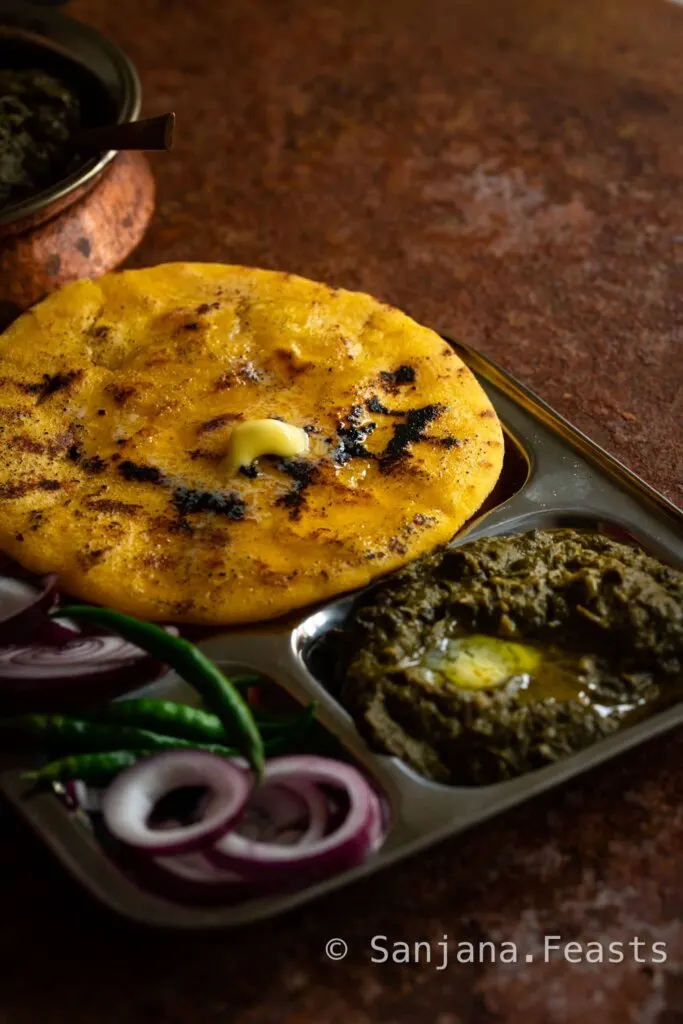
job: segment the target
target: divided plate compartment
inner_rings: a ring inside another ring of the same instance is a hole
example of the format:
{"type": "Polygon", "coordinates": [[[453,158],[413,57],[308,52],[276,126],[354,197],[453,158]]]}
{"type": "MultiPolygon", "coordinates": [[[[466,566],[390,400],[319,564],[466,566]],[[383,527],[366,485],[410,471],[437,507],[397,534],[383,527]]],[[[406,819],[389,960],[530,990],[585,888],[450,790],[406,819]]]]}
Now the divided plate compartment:
{"type": "MultiPolygon", "coordinates": [[[[146,925],[193,929],[230,927],[274,916],[389,865],[597,765],[683,721],[683,701],[554,764],[512,780],[481,787],[448,786],[426,780],[398,759],[374,753],[364,742],[350,716],[317,674],[312,651],[330,629],[343,623],[358,594],[343,597],[289,619],[214,636],[200,643],[203,650],[225,669],[250,669],[264,674],[304,704],[315,698],[319,703],[317,718],[342,742],[350,758],[375,779],[390,803],[391,822],[385,846],[362,866],[302,889],[227,906],[196,907],[177,904],[139,888],[107,855],[80,817],[50,793],[31,794],[15,768],[0,775],[0,790],[68,870],[94,896],[116,912],[146,925]]],[[[473,350],[447,339],[477,376],[496,409],[506,432],[506,455],[501,482],[485,507],[453,540],[452,547],[481,536],[525,532],[532,529],[571,526],[627,535],[661,560],[683,569],[683,513],[587,438],[503,370],[473,350]]],[[[197,697],[172,673],[142,689],[141,694],[193,702],[197,697]]]]}

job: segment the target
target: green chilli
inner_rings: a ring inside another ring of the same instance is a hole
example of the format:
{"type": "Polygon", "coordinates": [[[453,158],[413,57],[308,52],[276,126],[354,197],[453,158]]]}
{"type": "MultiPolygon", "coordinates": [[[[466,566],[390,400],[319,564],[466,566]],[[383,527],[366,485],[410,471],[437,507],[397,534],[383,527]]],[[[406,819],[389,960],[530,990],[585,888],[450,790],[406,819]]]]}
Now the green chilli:
{"type": "Polygon", "coordinates": [[[199,693],[207,707],[217,715],[234,745],[252,766],[259,780],[263,775],[265,754],[263,740],[250,708],[238,690],[213,662],[188,640],[173,636],[158,626],[109,609],[88,606],[74,605],[59,608],[51,613],[52,617],[61,617],[92,622],[119,635],[170,666],[199,693]]]}
{"type": "Polygon", "coordinates": [[[105,786],[121,771],[131,766],[141,757],[147,755],[148,751],[115,750],[103,753],[91,753],[72,755],[54,761],[37,770],[24,772],[21,777],[38,785],[46,785],[51,783],[64,782],[76,779],[93,786],[105,786]]]}
{"type": "Polygon", "coordinates": [[[0,731],[40,739],[47,748],[54,752],[81,751],[89,753],[122,749],[158,751],[174,749],[201,749],[224,756],[235,756],[239,751],[224,744],[201,742],[161,734],[147,729],[116,723],[100,722],[74,718],[62,715],[30,714],[0,719],[0,731]]]}

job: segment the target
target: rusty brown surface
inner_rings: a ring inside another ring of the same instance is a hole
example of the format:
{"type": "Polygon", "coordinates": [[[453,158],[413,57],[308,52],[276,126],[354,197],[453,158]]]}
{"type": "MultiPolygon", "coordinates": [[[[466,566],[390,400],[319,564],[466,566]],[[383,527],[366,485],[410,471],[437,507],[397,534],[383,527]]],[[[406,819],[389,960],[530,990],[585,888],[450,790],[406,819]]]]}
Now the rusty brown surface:
{"type": "Polygon", "coordinates": [[[147,159],[141,153],[120,153],[100,179],[84,196],[49,220],[23,233],[0,238],[0,321],[3,310],[9,311],[14,307],[25,309],[46,293],[69,281],[84,277],[95,277],[115,268],[128,257],[143,236],[154,210],[154,182],[147,159]]]}
{"type": "MultiPolygon", "coordinates": [[[[681,503],[683,176],[683,9],[661,0],[322,0],[233,0],[229,3],[74,0],[73,12],[109,32],[140,66],[148,114],[177,110],[176,149],[154,159],[160,205],[135,264],[174,259],[224,260],[282,268],[377,293],[427,322],[451,330],[495,358],[670,497],[681,503]]],[[[3,823],[0,1023],[238,1022],[242,1024],[673,1024],[683,1020],[683,777],[683,736],[678,732],[411,861],[277,921],[229,935],[148,934],[116,923],[75,891],[45,856],[3,823]],[[537,953],[533,964],[456,964],[439,973],[431,966],[370,965],[370,936],[438,942],[446,933],[452,941],[518,940],[521,956],[537,953]],[[588,940],[667,942],[666,964],[570,964],[537,956],[544,933],[588,940]],[[322,944],[334,934],[346,938],[352,950],[343,964],[325,961],[322,944]]]]}

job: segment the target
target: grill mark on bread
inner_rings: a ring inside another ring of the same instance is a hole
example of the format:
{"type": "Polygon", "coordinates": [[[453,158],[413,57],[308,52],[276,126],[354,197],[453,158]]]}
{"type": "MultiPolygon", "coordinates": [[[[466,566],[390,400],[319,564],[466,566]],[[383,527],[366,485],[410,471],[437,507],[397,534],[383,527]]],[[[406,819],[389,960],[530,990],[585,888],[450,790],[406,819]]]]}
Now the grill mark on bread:
{"type": "Polygon", "coordinates": [[[35,454],[45,454],[47,450],[47,445],[41,442],[35,441],[25,436],[15,436],[10,440],[9,445],[17,450],[35,454]]]}
{"type": "Polygon", "coordinates": [[[414,368],[406,364],[402,364],[393,371],[382,371],[378,374],[381,385],[385,391],[391,394],[397,394],[400,387],[405,385],[414,384],[416,379],[416,372],[414,368]]]}
{"type": "Polygon", "coordinates": [[[404,412],[400,410],[390,410],[381,402],[378,396],[373,395],[366,404],[367,410],[372,413],[393,416],[399,416],[404,415],[404,412]]]}
{"type": "Polygon", "coordinates": [[[106,464],[104,459],[97,455],[89,457],[82,460],[81,465],[85,472],[91,474],[97,474],[103,471],[106,464]]]}
{"type": "Polygon", "coordinates": [[[247,361],[234,369],[226,371],[219,376],[215,382],[213,388],[214,392],[228,389],[236,384],[253,383],[261,382],[265,379],[264,374],[255,367],[251,361],[247,361]]]}
{"type": "Polygon", "coordinates": [[[204,459],[210,462],[217,463],[221,461],[224,457],[223,453],[207,449],[198,448],[194,449],[190,449],[187,453],[188,457],[192,460],[204,459]]]}
{"type": "Polygon", "coordinates": [[[136,388],[132,386],[125,386],[113,384],[106,385],[105,391],[111,395],[114,402],[118,407],[123,407],[129,399],[136,394],[136,388]]]}
{"type": "Polygon", "coordinates": [[[291,477],[294,482],[293,486],[275,501],[276,506],[286,507],[289,511],[289,519],[298,520],[307,501],[306,494],[307,489],[319,478],[320,473],[318,465],[304,459],[283,459],[277,462],[277,468],[291,477]]]}
{"type": "Polygon", "coordinates": [[[412,457],[408,449],[409,444],[418,442],[424,439],[427,426],[445,411],[445,406],[437,404],[431,404],[420,408],[407,411],[405,423],[395,423],[393,427],[393,434],[379,458],[381,472],[391,472],[401,460],[412,457]]]}
{"type": "Polygon", "coordinates": [[[0,378],[0,386],[12,385],[25,394],[38,396],[37,405],[51,395],[61,390],[65,390],[75,381],[83,377],[83,369],[60,372],[56,374],[45,373],[39,382],[28,382],[6,377],[0,378]]]}
{"type": "Polygon", "coordinates": [[[0,499],[9,500],[19,498],[38,490],[51,491],[61,490],[62,485],[59,481],[51,479],[43,479],[35,481],[25,481],[9,484],[0,484],[0,499]]]}
{"type": "Polygon", "coordinates": [[[66,450],[66,456],[68,460],[77,464],[88,474],[93,475],[101,473],[106,468],[106,460],[98,455],[89,456],[85,457],[82,449],[78,443],[71,443],[66,450]]]}
{"type": "Polygon", "coordinates": [[[79,564],[84,572],[89,572],[106,554],[111,548],[98,548],[100,549],[86,550],[76,552],[76,557],[79,564]]]}
{"type": "Polygon", "coordinates": [[[246,503],[236,492],[220,492],[180,487],[174,490],[172,501],[173,505],[182,516],[208,511],[225,516],[232,521],[239,521],[245,519],[246,503]]]}
{"type": "Polygon", "coordinates": [[[53,457],[63,454],[74,438],[70,433],[66,433],[59,436],[56,440],[49,442],[43,442],[37,441],[24,435],[16,435],[7,442],[8,446],[16,450],[25,452],[29,454],[46,455],[53,457]]]}
{"type": "Polygon", "coordinates": [[[0,407],[0,422],[4,422],[6,424],[18,424],[23,423],[26,419],[30,417],[30,413],[29,409],[18,407],[0,407]]]}
{"type": "Polygon", "coordinates": [[[375,458],[375,455],[366,448],[365,441],[376,428],[376,424],[372,422],[359,427],[352,422],[351,417],[346,417],[350,422],[348,426],[342,422],[337,426],[338,444],[331,454],[332,461],[338,465],[343,466],[353,458],[375,458]]]}
{"type": "Polygon", "coordinates": [[[423,436],[421,440],[426,443],[439,447],[450,449],[461,446],[463,442],[459,439],[452,436],[440,436],[435,437],[429,436],[423,436]]]}
{"type": "Polygon", "coordinates": [[[38,396],[37,404],[40,404],[48,398],[59,391],[68,389],[74,381],[79,380],[83,375],[83,370],[76,370],[72,371],[61,372],[53,375],[47,374],[43,374],[43,383],[38,396]]]}
{"type": "Polygon", "coordinates": [[[311,360],[303,358],[284,346],[273,349],[273,354],[281,359],[284,366],[285,371],[295,377],[312,369],[315,367],[315,363],[311,360]]]}
{"type": "Polygon", "coordinates": [[[194,531],[190,523],[182,516],[175,519],[171,519],[163,515],[151,517],[149,521],[149,527],[155,539],[160,535],[167,534],[174,536],[185,534],[192,535],[194,531]]]}
{"type": "Polygon", "coordinates": [[[458,446],[460,442],[454,438],[429,438],[425,433],[428,425],[446,411],[446,406],[433,404],[416,409],[402,410],[390,410],[373,395],[365,405],[368,410],[379,414],[405,418],[404,422],[393,424],[392,435],[382,452],[376,453],[369,451],[365,445],[367,438],[376,428],[374,421],[361,425],[362,406],[353,406],[346,418],[350,425],[340,424],[336,430],[340,440],[331,455],[332,461],[339,465],[345,465],[351,458],[367,458],[377,460],[381,472],[393,472],[401,461],[411,457],[409,445],[424,440],[448,448],[458,446]]]}
{"type": "Polygon", "coordinates": [[[159,469],[155,467],[136,463],[130,460],[125,460],[117,467],[120,474],[128,481],[133,481],[145,483],[158,484],[163,483],[163,475],[159,469]]]}
{"type": "Polygon", "coordinates": [[[210,433],[223,427],[228,423],[234,422],[243,419],[242,413],[232,413],[228,412],[217,416],[199,425],[196,431],[198,435],[210,433]]]}
{"type": "Polygon", "coordinates": [[[142,509],[141,505],[113,499],[92,499],[85,503],[86,507],[90,508],[96,511],[106,513],[134,513],[142,509]]]}

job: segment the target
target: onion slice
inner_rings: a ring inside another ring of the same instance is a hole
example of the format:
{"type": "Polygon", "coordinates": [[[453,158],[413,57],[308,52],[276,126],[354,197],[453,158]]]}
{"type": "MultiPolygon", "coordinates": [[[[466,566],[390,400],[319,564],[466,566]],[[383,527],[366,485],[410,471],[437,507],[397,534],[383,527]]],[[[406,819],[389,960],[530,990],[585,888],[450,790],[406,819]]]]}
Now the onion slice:
{"type": "Polygon", "coordinates": [[[273,758],[267,762],[264,785],[280,784],[296,790],[303,784],[325,785],[345,790],[348,798],[348,812],[339,826],[331,833],[294,846],[261,842],[233,831],[222,836],[206,854],[215,865],[234,870],[253,881],[266,882],[276,879],[286,881],[302,876],[312,880],[343,871],[362,863],[378,843],[377,818],[379,803],[373,789],[361,773],[351,765],[332,759],[307,754],[273,758]]]}
{"type": "Polygon", "coordinates": [[[205,848],[219,839],[232,827],[244,809],[252,788],[251,776],[231,760],[198,750],[176,750],[143,759],[117,776],[107,789],[102,800],[102,813],[109,832],[121,842],[146,853],[171,855],[192,852],[205,848]],[[201,820],[191,824],[162,829],[151,828],[149,822],[154,806],[165,796],[178,788],[205,785],[210,791],[210,797],[203,803],[201,820]]]}
{"type": "Polygon", "coordinates": [[[103,789],[89,786],[81,779],[71,779],[64,784],[64,796],[68,807],[73,810],[79,810],[86,813],[95,813],[100,812],[103,789]]]}
{"type": "Polygon", "coordinates": [[[324,836],[328,820],[328,807],[324,795],[313,783],[300,782],[296,789],[279,783],[271,784],[266,780],[252,796],[236,828],[237,833],[247,839],[259,842],[292,845],[309,843],[324,836]]]}
{"type": "Polygon", "coordinates": [[[135,860],[127,864],[127,869],[143,887],[172,902],[195,906],[202,905],[230,905],[259,894],[239,874],[212,865],[202,853],[194,853],[165,857],[151,857],[142,853],[135,853],[135,860]]]}
{"type": "Polygon", "coordinates": [[[0,646],[0,692],[3,697],[9,695],[21,697],[46,697],[93,694],[99,697],[134,688],[164,672],[162,664],[134,645],[115,635],[90,635],[70,630],[69,620],[54,620],[48,624],[61,635],[57,636],[46,634],[33,644],[0,646]]]}
{"type": "Polygon", "coordinates": [[[48,574],[37,585],[28,580],[9,576],[0,576],[0,643],[21,642],[27,638],[40,632],[41,628],[49,624],[46,613],[57,603],[57,574],[48,574]]]}
{"type": "Polygon", "coordinates": [[[157,867],[186,882],[208,886],[231,886],[244,883],[244,877],[234,871],[217,867],[202,852],[195,852],[181,855],[152,858],[152,863],[157,867]]]}

